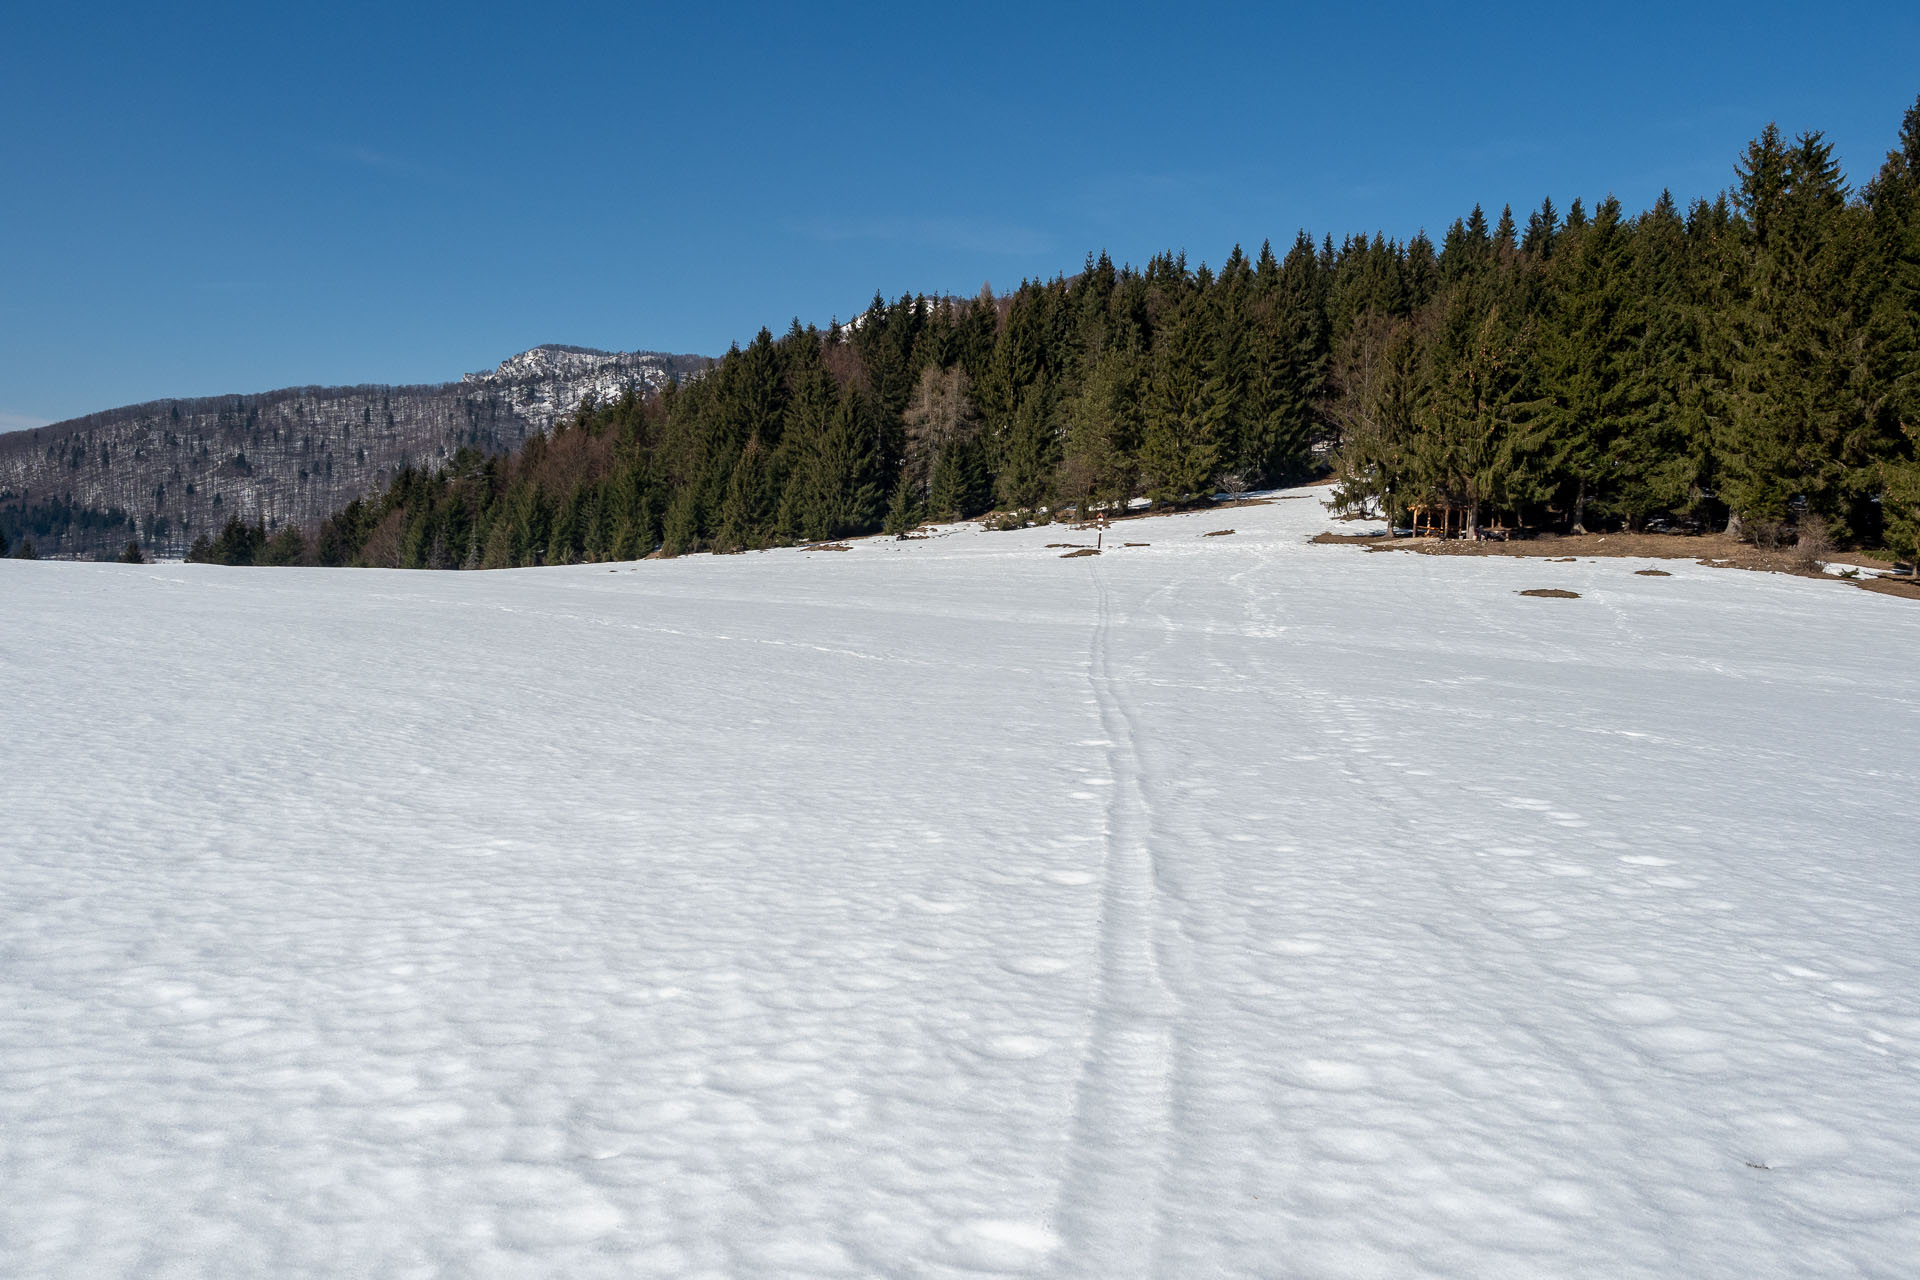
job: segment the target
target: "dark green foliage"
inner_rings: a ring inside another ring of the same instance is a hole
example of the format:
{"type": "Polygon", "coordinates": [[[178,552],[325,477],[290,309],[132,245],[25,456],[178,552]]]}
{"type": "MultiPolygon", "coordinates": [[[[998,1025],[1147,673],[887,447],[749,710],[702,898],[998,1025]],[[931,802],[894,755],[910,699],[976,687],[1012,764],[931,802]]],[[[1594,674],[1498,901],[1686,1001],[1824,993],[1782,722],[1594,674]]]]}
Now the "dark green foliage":
{"type": "Polygon", "coordinates": [[[1217,272],[1165,253],[1138,269],[1090,254],[1079,274],[967,299],[880,296],[850,325],[759,333],[703,376],[654,396],[591,405],[505,459],[465,450],[438,473],[403,468],[380,494],[345,506],[308,537],[231,522],[195,554],[224,562],[489,569],[749,549],[854,535],[1005,508],[1110,505],[1142,493],[1177,504],[1338,467],[1345,499],[1402,519],[1415,504],[1445,502],[1477,522],[1637,527],[1657,517],[1781,522],[1815,514],[1843,538],[1920,537],[1920,103],[1877,177],[1855,198],[1818,133],[1789,142],[1770,126],[1739,160],[1733,194],[1680,211],[1669,195],[1635,216],[1614,200],[1543,202],[1523,219],[1478,208],[1451,224],[1439,250],[1427,236],[1297,237],[1285,254],[1231,252],[1217,272]]]}
{"type": "Polygon", "coordinates": [[[948,443],[935,463],[931,479],[928,506],[929,514],[937,519],[969,519],[986,511],[991,507],[994,482],[987,465],[983,446],[975,439],[957,439],[948,443]]]}
{"type": "Polygon", "coordinates": [[[1448,231],[1437,292],[1403,320],[1384,307],[1358,310],[1336,359],[1343,496],[1400,517],[1416,502],[1437,500],[1537,524],[1639,526],[1656,516],[1818,526],[1841,538],[1868,542],[1887,534],[1920,542],[1920,469],[1913,442],[1915,353],[1920,347],[1920,261],[1914,232],[1920,103],[1879,175],[1859,198],[1851,197],[1829,146],[1817,132],[1788,141],[1770,125],[1740,157],[1732,199],[1697,203],[1683,220],[1670,194],[1631,219],[1610,196],[1592,208],[1573,200],[1563,225],[1544,201],[1514,246],[1508,220],[1483,237],[1484,218],[1468,217],[1448,231]]]}
{"type": "Polygon", "coordinates": [[[201,535],[193,544],[186,558],[188,562],[207,563],[231,566],[245,566],[270,563],[261,556],[269,541],[263,523],[249,525],[236,516],[231,516],[216,536],[201,535]]]}
{"type": "Polygon", "coordinates": [[[136,522],[119,508],[98,509],[87,505],[68,492],[43,496],[0,488],[0,548],[37,538],[48,545],[53,555],[76,545],[99,544],[109,538],[117,540],[138,534],[136,522]]]}
{"type": "Polygon", "coordinates": [[[130,540],[118,557],[118,562],[128,564],[147,564],[147,559],[138,542],[130,540]]]}
{"type": "Polygon", "coordinates": [[[920,523],[922,508],[909,477],[903,472],[896,482],[882,526],[883,532],[898,535],[908,532],[920,523]]]}
{"type": "MultiPolygon", "coordinates": [[[[288,566],[302,563],[305,557],[305,540],[297,526],[286,525],[265,540],[257,552],[257,563],[272,566],[288,566]]],[[[133,550],[137,551],[137,544],[130,544],[133,550]]]]}

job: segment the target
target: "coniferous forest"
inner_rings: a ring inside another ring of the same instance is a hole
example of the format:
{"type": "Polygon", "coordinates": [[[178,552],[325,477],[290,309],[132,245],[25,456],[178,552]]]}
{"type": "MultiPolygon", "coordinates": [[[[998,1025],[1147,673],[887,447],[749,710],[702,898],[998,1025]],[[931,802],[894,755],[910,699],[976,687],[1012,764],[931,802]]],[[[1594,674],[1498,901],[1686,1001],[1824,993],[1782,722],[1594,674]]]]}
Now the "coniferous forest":
{"type": "Polygon", "coordinates": [[[1214,270],[1168,253],[1138,269],[1091,256],[1078,274],[967,299],[881,296],[851,325],[765,332],[703,376],[653,395],[590,405],[508,457],[465,450],[438,472],[409,471],[310,530],[230,524],[192,558],[241,563],[487,568],[752,549],[1003,511],[1013,520],[1141,495],[1175,504],[1334,470],[1347,503],[1401,521],[1414,506],[1446,505],[1470,527],[1492,522],[1523,529],[1722,528],[1770,539],[1797,534],[1912,553],[1920,539],[1920,103],[1915,103],[1883,165],[1856,190],[1818,132],[1787,140],[1771,125],[1738,156],[1731,190],[1683,208],[1669,195],[1634,213],[1613,198],[1490,215],[1478,206],[1433,240],[1299,236],[1283,251],[1233,252],[1214,270]]]}

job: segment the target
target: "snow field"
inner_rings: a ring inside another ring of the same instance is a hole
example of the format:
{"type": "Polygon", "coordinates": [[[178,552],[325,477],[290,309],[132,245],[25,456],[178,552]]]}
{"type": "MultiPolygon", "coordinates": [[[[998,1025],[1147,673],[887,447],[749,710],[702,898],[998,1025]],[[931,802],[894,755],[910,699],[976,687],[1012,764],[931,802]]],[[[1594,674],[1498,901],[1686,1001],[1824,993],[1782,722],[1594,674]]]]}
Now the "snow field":
{"type": "Polygon", "coordinates": [[[1920,769],[1920,679],[1903,670],[1920,611],[1843,585],[1649,562],[1434,558],[1305,545],[1326,515],[1304,492],[1269,505],[1119,524],[1101,557],[1060,560],[1060,528],[667,562],[457,575],[0,562],[0,722],[12,747],[0,839],[0,1271],[24,1275],[772,1276],[1898,1276],[1920,1255],[1920,841],[1904,803],[1920,769]],[[1581,600],[1520,598],[1527,587],[1569,587],[1581,600]]]}

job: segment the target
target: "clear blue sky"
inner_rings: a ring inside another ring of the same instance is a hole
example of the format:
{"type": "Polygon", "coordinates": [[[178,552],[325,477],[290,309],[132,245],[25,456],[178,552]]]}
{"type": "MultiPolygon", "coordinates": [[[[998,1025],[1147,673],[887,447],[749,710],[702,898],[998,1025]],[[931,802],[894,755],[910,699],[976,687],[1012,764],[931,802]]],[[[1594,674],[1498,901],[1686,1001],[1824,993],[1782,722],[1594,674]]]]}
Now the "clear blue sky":
{"type": "Polygon", "coordinates": [[[1669,186],[1682,201],[1726,187],[1737,151],[1766,123],[1826,131],[1856,184],[1876,170],[1920,88],[1920,5],[1579,5],[1407,5],[580,5],[10,6],[0,33],[0,422],[20,426],[128,402],[309,383],[442,381],[541,342],[715,353],[765,326],[849,316],[876,291],[969,292],[1076,269],[1090,249],[1137,262],[1164,248],[1217,264],[1235,243],[1289,242],[1295,232],[1438,231],[1469,208],[1617,194],[1636,211],[1669,186]]]}

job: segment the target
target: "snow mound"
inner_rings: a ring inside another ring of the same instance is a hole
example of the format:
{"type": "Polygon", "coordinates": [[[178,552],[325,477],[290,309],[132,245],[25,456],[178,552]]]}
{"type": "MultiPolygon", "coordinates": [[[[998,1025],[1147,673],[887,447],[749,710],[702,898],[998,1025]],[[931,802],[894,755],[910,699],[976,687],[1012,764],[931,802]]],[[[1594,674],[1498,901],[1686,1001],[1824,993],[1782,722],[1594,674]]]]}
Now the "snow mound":
{"type": "Polygon", "coordinates": [[[1569,564],[1377,554],[1305,542],[1330,524],[1311,491],[1232,511],[1118,524],[1098,557],[1059,559],[1052,529],[856,541],[843,556],[800,551],[475,575],[0,562],[1,727],[11,745],[0,859],[0,1267],[12,1276],[405,1274],[846,1276],[1899,1275],[1920,1253],[1920,868],[1908,809],[1920,747],[1919,611],[1837,583],[1616,560],[1569,564]],[[1577,592],[1549,609],[1516,593],[1537,586],[1577,592]]]}

